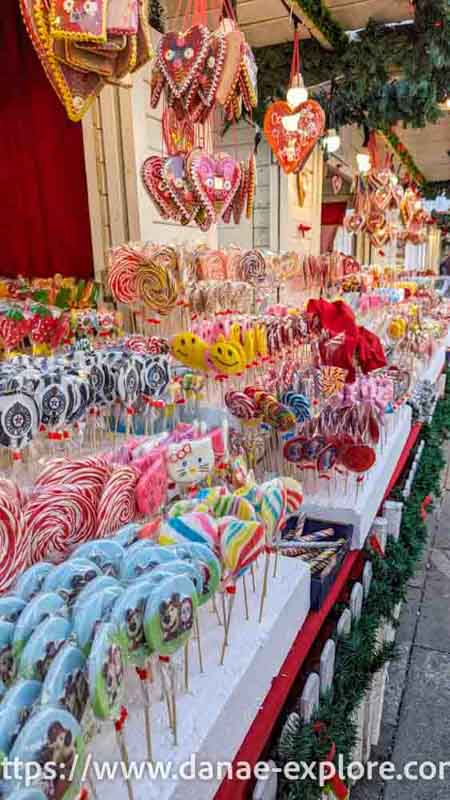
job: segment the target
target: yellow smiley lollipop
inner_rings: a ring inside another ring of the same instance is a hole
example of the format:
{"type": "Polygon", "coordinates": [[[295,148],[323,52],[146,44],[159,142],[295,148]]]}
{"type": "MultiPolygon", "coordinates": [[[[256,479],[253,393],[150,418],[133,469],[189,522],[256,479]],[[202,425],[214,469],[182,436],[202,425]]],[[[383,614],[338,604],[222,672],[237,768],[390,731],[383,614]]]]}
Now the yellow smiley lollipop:
{"type": "Polygon", "coordinates": [[[210,347],[208,355],[211,363],[218,373],[228,375],[236,375],[244,370],[246,361],[245,356],[245,352],[242,346],[237,342],[233,340],[221,337],[210,347]]]}
{"type": "Polygon", "coordinates": [[[206,356],[207,350],[207,343],[197,335],[189,331],[186,331],[174,336],[171,341],[171,352],[174,357],[183,364],[192,368],[205,371],[207,368],[206,356]]]}

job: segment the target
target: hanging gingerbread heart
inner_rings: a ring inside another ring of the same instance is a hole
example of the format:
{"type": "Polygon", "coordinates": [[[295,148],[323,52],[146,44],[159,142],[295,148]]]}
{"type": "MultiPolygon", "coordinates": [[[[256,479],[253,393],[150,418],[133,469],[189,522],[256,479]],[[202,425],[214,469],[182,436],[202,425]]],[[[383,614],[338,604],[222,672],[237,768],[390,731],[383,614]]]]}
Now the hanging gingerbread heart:
{"type": "Polygon", "coordinates": [[[164,144],[169,155],[173,156],[188,152],[194,147],[194,128],[191,120],[185,115],[183,119],[179,120],[173,107],[169,107],[163,110],[162,121],[162,128],[164,144]]]}
{"type": "Polygon", "coordinates": [[[241,175],[241,170],[238,162],[233,159],[228,153],[221,153],[212,155],[199,151],[195,151],[187,158],[188,172],[196,192],[202,203],[208,217],[214,222],[218,221],[231,203],[239,187],[241,175]]]}
{"type": "Polygon", "coordinates": [[[188,177],[186,171],[186,161],[184,156],[180,155],[176,155],[166,159],[162,169],[162,173],[163,179],[170,193],[173,200],[180,210],[183,218],[189,222],[197,212],[199,205],[197,200],[188,181],[188,177]]]}
{"type": "Polygon", "coordinates": [[[244,104],[247,111],[251,113],[252,108],[256,108],[258,100],[257,85],[257,64],[252,49],[245,41],[242,50],[242,56],[240,76],[239,82],[244,104]]]}
{"type": "Polygon", "coordinates": [[[389,206],[391,202],[392,198],[392,192],[390,186],[384,186],[377,188],[373,195],[373,202],[376,208],[382,211],[386,210],[389,206]]]}
{"type": "Polygon", "coordinates": [[[144,163],[142,169],[142,180],[150,198],[161,216],[165,219],[176,219],[179,215],[179,208],[175,203],[163,178],[162,171],[165,160],[162,156],[150,156],[144,163]]]}
{"type": "Polygon", "coordinates": [[[189,88],[202,70],[208,49],[209,30],[204,25],[194,25],[183,33],[169,32],[162,36],[157,48],[157,57],[158,63],[175,97],[181,98],[189,88]]]}
{"type": "Polygon", "coordinates": [[[150,87],[150,102],[151,108],[156,108],[158,104],[163,90],[166,84],[166,78],[158,62],[155,60],[152,71],[150,87]]]}
{"type": "Polygon", "coordinates": [[[206,56],[202,72],[192,84],[187,97],[187,110],[193,122],[202,121],[208,116],[212,109],[216,98],[217,89],[220,82],[223,71],[226,53],[227,44],[224,35],[213,34],[209,37],[206,56]]]}
{"type": "Polygon", "coordinates": [[[245,42],[245,38],[242,32],[238,30],[234,30],[227,33],[225,37],[227,43],[226,56],[222,74],[217,91],[217,100],[221,105],[226,106],[230,101],[238,83],[240,77],[242,53],[245,42]]]}
{"type": "Polygon", "coordinates": [[[331,179],[331,183],[334,196],[335,195],[339,194],[342,188],[343,184],[343,179],[341,175],[335,174],[334,174],[331,179]]]}
{"type": "Polygon", "coordinates": [[[321,106],[315,100],[307,100],[294,111],[297,118],[297,129],[291,133],[283,127],[283,118],[293,115],[291,109],[286,101],[278,101],[270,105],[266,112],[264,119],[264,133],[283,171],[288,174],[299,171],[302,169],[324,131],[325,125],[325,114],[321,106]]]}
{"type": "Polygon", "coordinates": [[[234,197],[232,205],[233,217],[234,223],[238,225],[242,216],[247,196],[248,176],[247,166],[245,162],[241,160],[240,164],[241,172],[241,177],[239,187],[234,197]]]}

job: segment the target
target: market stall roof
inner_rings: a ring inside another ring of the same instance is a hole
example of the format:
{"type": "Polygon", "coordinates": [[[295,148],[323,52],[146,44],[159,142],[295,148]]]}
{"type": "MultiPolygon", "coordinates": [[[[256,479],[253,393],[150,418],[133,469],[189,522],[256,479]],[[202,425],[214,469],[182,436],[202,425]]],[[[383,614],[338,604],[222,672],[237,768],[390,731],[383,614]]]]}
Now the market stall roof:
{"type": "Polygon", "coordinates": [[[400,139],[410,152],[419,168],[423,173],[428,181],[441,181],[450,180],[450,112],[447,112],[439,122],[433,125],[428,125],[424,128],[413,129],[411,128],[405,129],[400,125],[395,130],[400,139]]]}
{"type": "MultiPolygon", "coordinates": [[[[256,47],[276,44],[290,40],[293,36],[293,29],[290,19],[290,15],[282,0],[237,0],[238,18],[242,29],[251,45],[256,47]]],[[[357,30],[365,27],[370,17],[381,23],[395,23],[413,20],[413,7],[409,0],[364,0],[327,0],[326,4],[334,19],[347,31],[357,30]]],[[[300,34],[303,39],[317,34],[313,27],[301,26],[300,34]]],[[[302,19],[302,13],[295,1],[290,3],[293,10],[302,19]]]]}

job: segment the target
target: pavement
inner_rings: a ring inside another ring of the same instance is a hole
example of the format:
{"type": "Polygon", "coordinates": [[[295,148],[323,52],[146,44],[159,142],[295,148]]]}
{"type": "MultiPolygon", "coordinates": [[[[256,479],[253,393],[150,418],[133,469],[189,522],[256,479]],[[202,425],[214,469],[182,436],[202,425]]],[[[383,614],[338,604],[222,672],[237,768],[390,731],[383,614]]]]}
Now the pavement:
{"type": "MultiPolygon", "coordinates": [[[[448,473],[444,478],[443,492],[440,505],[428,518],[429,539],[427,549],[415,576],[409,584],[408,601],[403,606],[396,638],[399,658],[389,666],[380,740],[377,747],[372,748],[371,761],[393,761],[397,775],[407,762],[447,762],[448,766],[442,768],[443,780],[438,778],[413,781],[404,778],[384,781],[378,776],[371,780],[361,780],[351,789],[351,800],[450,800],[450,477],[448,473]]],[[[425,777],[432,777],[433,767],[423,767],[425,777]]]]}

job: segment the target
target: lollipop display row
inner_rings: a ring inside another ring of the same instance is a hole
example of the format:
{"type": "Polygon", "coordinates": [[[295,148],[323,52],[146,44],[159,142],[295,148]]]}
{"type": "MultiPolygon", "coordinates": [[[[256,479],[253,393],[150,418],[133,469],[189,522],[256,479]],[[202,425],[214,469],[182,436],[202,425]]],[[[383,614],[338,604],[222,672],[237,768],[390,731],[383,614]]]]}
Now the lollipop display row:
{"type": "MultiPolygon", "coordinates": [[[[336,253],[318,257],[306,256],[293,252],[277,254],[270,251],[255,249],[244,250],[235,246],[224,249],[212,250],[205,246],[190,248],[186,246],[175,248],[149,242],[124,244],[110,251],[108,281],[111,295],[118,303],[133,304],[142,301],[146,307],[163,317],[174,310],[175,305],[185,303],[194,313],[213,313],[220,300],[220,295],[212,300],[209,295],[219,292],[217,283],[222,284],[222,309],[244,309],[239,295],[243,290],[242,282],[254,287],[267,286],[279,287],[287,281],[294,281],[294,290],[301,292],[322,289],[335,284],[341,277],[360,271],[360,266],[353,258],[336,253]],[[206,282],[198,287],[198,281],[206,282]]],[[[153,155],[145,165],[143,177],[154,202],[160,205],[164,202],[164,213],[176,215],[188,221],[194,213],[199,214],[198,207],[193,200],[192,192],[182,186],[186,170],[182,155],[167,159],[153,155]],[[174,181],[179,184],[169,192],[170,184],[174,181]],[[154,183],[158,185],[161,196],[155,193],[154,183]],[[162,182],[162,176],[167,174],[166,183],[162,182]],[[191,204],[188,209],[186,196],[191,204]]],[[[240,187],[236,189],[230,201],[224,196],[221,202],[209,198],[210,209],[205,219],[213,220],[213,214],[242,213],[244,205],[240,187]]],[[[236,172],[240,168],[241,182],[245,164],[235,162],[236,172]]],[[[199,155],[199,170],[203,165],[199,155]]]]}
{"type": "MultiPolygon", "coordinates": [[[[230,493],[222,486],[201,490],[191,500],[174,504],[158,526],[126,525],[115,536],[77,545],[71,558],[57,566],[42,562],[24,571],[9,593],[0,598],[0,693],[0,759],[34,760],[44,768],[47,761],[62,761],[62,751],[52,748],[54,731],[64,732],[65,764],[78,758],[82,761],[65,785],[36,784],[46,798],[62,798],[76,787],[89,743],[103,721],[114,721],[120,752],[128,759],[123,728],[129,712],[122,706],[126,699],[126,674],[131,666],[136,668],[144,701],[144,721],[148,759],[153,760],[151,706],[162,701],[167,710],[167,721],[176,745],[178,725],[177,712],[177,664],[171,658],[179,651],[183,651],[185,689],[189,688],[189,642],[195,640],[199,671],[203,671],[202,607],[211,602],[223,635],[220,664],[231,644],[231,619],[237,583],[243,583],[247,598],[245,578],[269,544],[278,541],[286,515],[297,512],[302,500],[301,485],[290,479],[272,481],[261,487],[249,483],[243,492],[230,493]],[[217,609],[216,596],[222,596],[222,613],[217,609]]],[[[8,795],[22,786],[17,778],[1,787],[8,795]]],[[[267,569],[262,587],[260,621],[268,588],[267,569]]]]}
{"type": "Polygon", "coordinates": [[[15,278],[8,278],[0,277],[0,300],[8,300],[21,301],[30,300],[43,305],[54,306],[60,309],[92,308],[97,305],[100,289],[100,285],[92,280],[80,280],[76,278],[63,276],[56,273],[53,277],[45,278],[30,278],[23,276],[15,278]]]}

